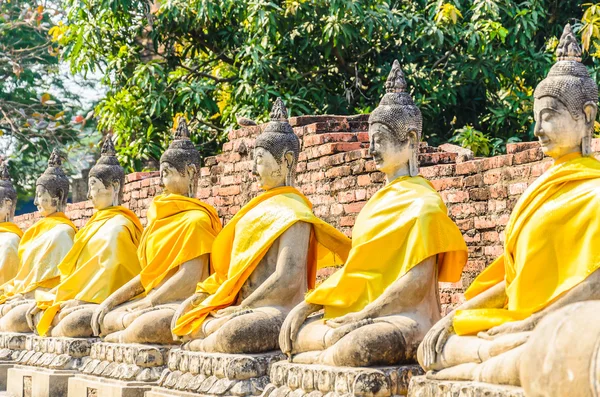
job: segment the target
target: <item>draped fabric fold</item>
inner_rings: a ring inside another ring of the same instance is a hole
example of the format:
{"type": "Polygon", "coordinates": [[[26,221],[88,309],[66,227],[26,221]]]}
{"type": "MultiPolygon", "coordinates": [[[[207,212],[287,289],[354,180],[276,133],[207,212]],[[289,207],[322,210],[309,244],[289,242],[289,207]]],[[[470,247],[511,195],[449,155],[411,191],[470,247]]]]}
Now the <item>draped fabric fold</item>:
{"type": "Polygon", "coordinates": [[[555,300],[584,280],[600,266],[600,218],[598,212],[600,193],[600,162],[592,157],[584,157],[577,153],[561,158],[526,190],[515,206],[505,230],[506,235],[504,253],[476,278],[464,295],[470,299],[506,279],[507,304],[504,309],[479,309],[458,311],[454,319],[454,329],[459,335],[473,334],[510,321],[521,320],[545,308],[555,300]]]}
{"type": "Polygon", "coordinates": [[[467,248],[460,231],[447,214],[447,209],[440,196],[429,182],[420,176],[415,177],[405,176],[396,179],[375,193],[362,209],[357,218],[352,233],[352,247],[347,261],[343,268],[335,273],[305,297],[306,302],[325,306],[325,318],[333,318],[349,313],[359,311],[379,297],[390,285],[424,260],[432,256],[438,255],[439,281],[454,282],[459,280],[467,258],[467,248]]]}
{"type": "Polygon", "coordinates": [[[149,208],[147,214],[148,224],[141,237],[138,254],[142,270],[140,274],[142,283],[147,293],[159,284],[171,270],[190,260],[211,252],[214,240],[221,229],[221,222],[215,209],[197,199],[174,194],[156,196],[149,208]]]}
{"type": "Polygon", "coordinates": [[[9,281],[17,274],[19,266],[18,249],[19,241],[23,234],[20,228],[15,224],[11,222],[0,222],[0,233],[6,233],[6,235],[0,237],[0,283],[3,284],[9,281]]]}
{"type": "Polygon", "coordinates": [[[70,250],[73,244],[73,236],[77,230],[74,224],[62,212],[52,214],[43,218],[27,229],[20,241],[18,252],[20,261],[19,270],[14,278],[1,286],[0,290],[4,292],[0,297],[0,303],[4,303],[9,298],[17,294],[24,294],[34,290],[39,287],[52,288],[60,282],[60,273],[58,269],[58,265],[70,250]],[[67,227],[56,227],[63,225],[67,227]]]}
{"type": "Polygon", "coordinates": [[[211,294],[200,305],[181,317],[173,331],[176,335],[187,335],[199,328],[211,311],[218,310],[234,304],[238,293],[246,281],[277,238],[296,222],[305,222],[311,224],[312,228],[307,267],[309,288],[314,288],[317,268],[342,264],[346,260],[351,243],[349,239],[335,228],[315,216],[310,201],[294,187],[280,187],[268,191],[255,198],[242,208],[224,228],[215,240],[211,256],[212,275],[203,282],[198,284],[197,291],[211,294]]]}
{"type": "Polygon", "coordinates": [[[60,309],[60,304],[72,299],[92,303],[100,303],[141,271],[137,254],[137,249],[143,228],[138,218],[132,211],[120,206],[114,206],[96,212],[83,228],[76,234],[73,247],[58,266],[61,276],[60,284],[50,293],[36,291],[37,306],[45,311],[37,326],[38,333],[44,336],[51,326],[54,318],[60,309]]]}

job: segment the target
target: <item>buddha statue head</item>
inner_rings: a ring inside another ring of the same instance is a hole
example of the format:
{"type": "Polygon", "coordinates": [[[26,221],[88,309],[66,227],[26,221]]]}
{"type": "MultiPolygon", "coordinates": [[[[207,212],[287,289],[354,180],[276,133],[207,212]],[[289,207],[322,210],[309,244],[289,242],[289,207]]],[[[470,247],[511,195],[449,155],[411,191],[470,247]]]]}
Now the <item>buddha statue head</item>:
{"type": "Polygon", "coordinates": [[[88,187],[88,199],[90,199],[95,209],[100,210],[113,206],[117,206],[121,204],[125,179],[125,173],[116,156],[116,152],[110,135],[106,135],[101,151],[101,156],[89,172],[88,187]]]}
{"type": "Polygon", "coordinates": [[[200,155],[190,138],[190,134],[188,128],[185,118],[180,117],[175,130],[174,137],[168,148],[161,157],[160,162],[160,185],[166,194],[177,194],[189,197],[195,197],[200,170],[200,155]]]}
{"type": "Polygon", "coordinates": [[[379,105],[371,114],[369,118],[369,126],[370,152],[374,159],[377,169],[386,174],[388,181],[397,176],[404,175],[416,176],[418,172],[418,150],[422,129],[422,116],[420,110],[414,103],[410,95],[406,90],[407,85],[402,71],[399,62],[395,59],[385,85],[386,93],[381,100],[379,105]]]}
{"type": "Polygon", "coordinates": [[[581,61],[581,50],[569,24],[566,24],[556,52],[558,61],[551,68],[546,78],[539,83],[534,92],[534,118],[536,123],[534,132],[541,144],[544,153],[556,159],[560,158],[567,154],[579,152],[586,156],[591,154],[591,142],[597,110],[598,89],[596,84],[581,61]]]}
{"type": "Polygon", "coordinates": [[[299,155],[300,147],[299,141],[287,119],[288,115],[287,110],[281,98],[277,98],[270,113],[270,121],[262,132],[256,139],[255,143],[252,174],[256,176],[260,187],[265,190],[283,186],[294,186],[295,181],[296,167],[299,155]]]}
{"type": "Polygon", "coordinates": [[[11,181],[8,169],[8,165],[5,161],[0,164],[0,222],[10,222],[13,220],[16,208],[17,200],[17,193],[11,181]]]}
{"type": "Polygon", "coordinates": [[[55,148],[52,152],[48,161],[48,167],[40,177],[36,180],[36,190],[34,202],[42,216],[45,217],[57,212],[64,212],[66,206],[69,190],[69,181],[61,166],[62,162],[59,151],[55,148]]]}

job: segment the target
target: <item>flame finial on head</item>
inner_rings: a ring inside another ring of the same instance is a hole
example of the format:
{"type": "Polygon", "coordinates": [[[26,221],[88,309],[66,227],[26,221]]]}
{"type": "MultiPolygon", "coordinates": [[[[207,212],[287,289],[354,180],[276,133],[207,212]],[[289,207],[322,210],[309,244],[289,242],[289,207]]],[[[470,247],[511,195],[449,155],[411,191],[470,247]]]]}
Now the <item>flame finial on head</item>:
{"type": "Polygon", "coordinates": [[[58,148],[54,148],[49,158],[48,163],[48,167],[61,167],[62,163],[62,159],[59,151],[58,148]]]}
{"type": "Polygon", "coordinates": [[[558,45],[556,50],[556,54],[559,61],[565,61],[565,60],[581,62],[582,58],[582,51],[573,32],[570,24],[565,25],[565,26],[558,45]]]}
{"type": "Polygon", "coordinates": [[[112,140],[112,135],[108,134],[107,134],[104,140],[101,150],[101,156],[105,157],[106,156],[116,156],[116,152],[113,141],[112,140]]]}
{"type": "Polygon", "coordinates": [[[386,92],[389,93],[394,93],[405,92],[407,86],[404,74],[401,68],[398,60],[394,60],[392,67],[385,84],[386,92]]]}
{"type": "Polygon", "coordinates": [[[1,162],[0,163],[0,179],[6,181],[10,181],[10,176],[8,168],[8,164],[4,161],[3,161],[1,162]]]}
{"type": "Polygon", "coordinates": [[[272,107],[271,111],[269,115],[271,121],[287,121],[288,117],[288,112],[283,101],[279,96],[274,103],[272,107]]]}
{"type": "Polygon", "coordinates": [[[186,119],[183,117],[179,117],[177,127],[174,134],[174,139],[178,140],[185,139],[190,139],[190,135],[186,119]]]}

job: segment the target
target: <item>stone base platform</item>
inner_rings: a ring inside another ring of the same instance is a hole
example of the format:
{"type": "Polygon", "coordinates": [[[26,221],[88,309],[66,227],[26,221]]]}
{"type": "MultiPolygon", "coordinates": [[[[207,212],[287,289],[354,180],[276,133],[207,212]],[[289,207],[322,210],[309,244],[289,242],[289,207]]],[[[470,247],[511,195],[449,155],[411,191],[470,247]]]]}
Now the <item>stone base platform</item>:
{"type": "Polygon", "coordinates": [[[145,392],[153,386],[158,385],[158,381],[166,367],[169,352],[173,346],[146,345],[140,344],[127,344],[100,342],[92,346],[89,361],[80,369],[81,373],[69,380],[69,397],[88,397],[92,396],[105,397],[143,397],[145,392]]]}
{"type": "Polygon", "coordinates": [[[208,397],[257,396],[262,394],[269,381],[269,373],[272,365],[281,360],[285,359],[285,355],[280,352],[272,352],[261,354],[227,354],[194,352],[175,349],[170,352],[168,366],[159,382],[159,386],[146,393],[146,397],[208,397]]]}
{"type": "Polygon", "coordinates": [[[8,370],[8,382],[7,389],[10,396],[17,397],[59,397],[67,396],[68,379],[79,372],[77,371],[90,360],[89,356],[92,345],[98,340],[94,338],[75,338],[41,337],[34,335],[26,335],[25,350],[15,361],[15,366],[8,370]]]}
{"type": "Polygon", "coordinates": [[[262,397],[292,396],[296,397],[307,396],[313,397],[362,396],[376,397],[405,396],[408,390],[409,383],[412,377],[423,374],[422,369],[417,365],[411,365],[367,368],[363,367],[335,367],[320,365],[297,364],[286,362],[279,362],[272,366],[270,374],[271,383],[264,390],[262,397]]]}
{"type": "Polygon", "coordinates": [[[9,379],[7,391],[11,397],[67,397],[68,379],[78,372],[74,370],[54,370],[46,368],[39,368],[16,365],[8,370],[8,379],[9,379]]]}
{"type": "Polygon", "coordinates": [[[4,391],[7,390],[7,375],[8,369],[12,368],[15,362],[21,358],[25,353],[25,345],[27,334],[15,333],[7,333],[0,333],[0,391],[4,391]]]}
{"type": "Polygon", "coordinates": [[[508,397],[525,397],[525,393],[523,389],[519,387],[506,385],[498,385],[469,381],[442,381],[426,379],[425,375],[412,378],[410,385],[408,397],[508,397]]]}

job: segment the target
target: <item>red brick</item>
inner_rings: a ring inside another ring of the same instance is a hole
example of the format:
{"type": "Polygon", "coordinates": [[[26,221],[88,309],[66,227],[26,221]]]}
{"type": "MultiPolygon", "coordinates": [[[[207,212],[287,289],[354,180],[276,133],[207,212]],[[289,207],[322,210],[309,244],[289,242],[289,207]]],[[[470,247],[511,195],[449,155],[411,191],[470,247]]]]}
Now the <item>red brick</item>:
{"type": "Polygon", "coordinates": [[[340,219],[340,226],[353,226],[355,221],[355,217],[353,216],[345,216],[340,219]]]}
{"type": "Polygon", "coordinates": [[[358,186],[367,186],[371,184],[371,180],[369,175],[367,174],[365,175],[359,175],[357,178],[357,182],[358,186]]]}
{"type": "Polygon", "coordinates": [[[508,154],[512,154],[516,153],[535,148],[539,148],[540,146],[539,141],[534,141],[536,142],[528,142],[508,143],[506,146],[506,150],[508,154]]]}
{"type": "Polygon", "coordinates": [[[490,194],[488,188],[473,188],[468,190],[468,195],[471,200],[480,201],[484,201],[488,200],[490,194]]]}
{"type": "Polygon", "coordinates": [[[344,205],[344,212],[347,214],[359,213],[366,203],[366,201],[361,201],[359,202],[352,202],[354,203],[344,205]]]}
{"type": "Polygon", "coordinates": [[[519,195],[523,193],[526,189],[528,185],[528,184],[524,182],[519,182],[521,183],[517,183],[509,185],[509,194],[512,195],[519,195]]]}
{"type": "Polygon", "coordinates": [[[464,179],[461,177],[450,177],[446,178],[431,180],[431,182],[435,189],[439,191],[446,190],[452,188],[462,188],[464,179]]]}
{"type": "Polygon", "coordinates": [[[479,230],[484,229],[488,229],[493,228],[497,225],[494,221],[487,217],[478,217],[474,218],[474,227],[479,230]]]}
{"type": "Polygon", "coordinates": [[[236,186],[231,186],[220,188],[218,190],[218,194],[221,196],[227,196],[239,194],[241,190],[239,185],[234,185],[236,186]]]}
{"type": "Polygon", "coordinates": [[[351,171],[350,166],[342,166],[338,167],[330,168],[330,169],[326,171],[325,175],[329,178],[335,178],[340,177],[347,176],[351,174],[351,171]]]}
{"type": "Polygon", "coordinates": [[[355,194],[357,200],[361,201],[366,199],[367,197],[367,190],[365,189],[356,189],[355,194]]]}
{"type": "Polygon", "coordinates": [[[346,203],[353,202],[355,199],[355,192],[353,191],[346,191],[338,193],[338,202],[341,203],[346,203]]]}
{"type": "Polygon", "coordinates": [[[303,140],[305,147],[320,145],[331,142],[357,142],[357,135],[354,133],[325,133],[324,134],[312,135],[305,136],[303,140]]]}
{"type": "Polygon", "coordinates": [[[454,203],[458,203],[467,202],[469,199],[469,193],[465,191],[461,190],[455,190],[453,191],[443,191],[441,194],[445,202],[454,203]]]}
{"type": "Polygon", "coordinates": [[[481,166],[482,160],[473,160],[471,161],[464,162],[462,163],[456,164],[456,174],[459,175],[464,175],[473,174],[479,171],[481,166]]]}
{"type": "Polygon", "coordinates": [[[485,172],[483,175],[483,180],[484,184],[488,185],[492,185],[498,183],[501,179],[503,175],[503,171],[500,169],[495,169],[485,172]]]}

